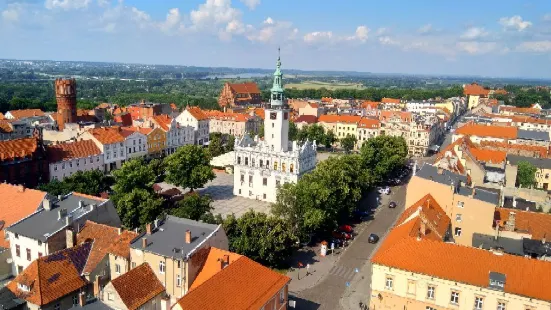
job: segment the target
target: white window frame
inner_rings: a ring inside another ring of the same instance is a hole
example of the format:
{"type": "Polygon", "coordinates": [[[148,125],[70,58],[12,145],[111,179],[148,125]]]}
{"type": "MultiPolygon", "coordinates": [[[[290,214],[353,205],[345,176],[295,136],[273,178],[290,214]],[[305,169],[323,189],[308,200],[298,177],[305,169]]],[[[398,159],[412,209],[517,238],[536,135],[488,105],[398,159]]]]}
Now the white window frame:
{"type": "Polygon", "coordinates": [[[385,277],[385,289],[389,290],[393,290],[393,282],[394,278],[389,276],[385,277]]]}
{"type": "Polygon", "coordinates": [[[481,310],[483,309],[484,299],[483,297],[479,296],[475,296],[475,300],[474,307],[475,310],[481,310]]]}
{"type": "Polygon", "coordinates": [[[121,268],[120,264],[115,264],[115,270],[116,274],[120,274],[121,272],[121,268]]]}
{"type": "Polygon", "coordinates": [[[182,281],[181,276],[180,274],[177,274],[176,279],[176,287],[180,287],[181,285],[181,279],[182,281]]]}
{"type": "Polygon", "coordinates": [[[450,303],[454,305],[459,305],[459,303],[460,293],[457,291],[452,291],[450,297],[450,303]]]}
{"type": "Polygon", "coordinates": [[[164,261],[161,261],[159,264],[159,273],[164,274],[166,270],[166,267],[164,261]]]}
{"type": "Polygon", "coordinates": [[[460,237],[462,234],[462,228],[460,227],[456,227],[454,230],[454,236],[456,237],[460,237]]]}
{"type": "Polygon", "coordinates": [[[462,214],[456,214],[456,220],[457,222],[461,222],[462,220],[462,214]]]}
{"type": "Polygon", "coordinates": [[[497,308],[497,310],[506,310],[506,302],[500,301],[498,301],[497,308]]]}
{"type": "Polygon", "coordinates": [[[73,306],[77,306],[79,304],[79,300],[78,295],[74,295],[72,298],[73,306]]]}
{"type": "Polygon", "coordinates": [[[427,299],[429,299],[434,300],[435,298],[435,293],[436,287],[431,285],[430,284],[427,288],[427,299]]]}

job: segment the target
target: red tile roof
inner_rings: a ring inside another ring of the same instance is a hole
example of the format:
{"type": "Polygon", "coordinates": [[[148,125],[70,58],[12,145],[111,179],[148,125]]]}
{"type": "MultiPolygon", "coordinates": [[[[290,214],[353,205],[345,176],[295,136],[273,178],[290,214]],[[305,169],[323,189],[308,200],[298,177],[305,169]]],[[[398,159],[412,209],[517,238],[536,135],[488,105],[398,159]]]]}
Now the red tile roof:
{"type": "Polygon", "coordinates": [[[312,124],[317,123],[318,119],[316,116],[312,115],[301,115],[294,120],[295,123],[299,123],[304,122],[308,124],[312,124]]]}
{"type": "Polygon", "coordinates": [[[319,118],[319,122],[332,123],[359,123],[361,119],[361,116],[351,115],[321,115],[319,118]]]}
{"type": "Polygon", "coordinates": [[[316,103],[309,103],[308,105],[312,108],[319,108],[319,105],[316,103]]]}
{"type": "Polygon", "coordinates": [[[119,229],[111,226],[100,224],[90,221],[86,221],[83,228],[81,230],[77,235],[77,244],[87,241],[93,241],[93,246],[87,262],[83,270],[83,273],[91,273],[106,255],[106,254],[110,253],[129,259],[130,255],[130,241],[138,236],[137,233],[130,231],[122,231],[119,235],[119,229]]]}
{"type": "Polygon", "coordinates": [[[487,163],[491,163],[498,164],[503,163],[506,161],[507,153],[503,151],[477,148],[472,147],[470,148],[469,149],[470,153],[476,158],[476,160],[487,163]]]}
{"type": "Polygon", "coordinates": [[[536,108],[521,108],[509,106],[500,106],[499,110],[500,112],[505,111],[513,113],[530,114],[539,114],[541,110],[536,108]]]}
{"type": "Polygon", "coordinates": [[[380,126],[380,121],[377,119],[366,118],[362,118],[359,123],[358,126],[360,128],[379,128],[380,126]]]}
{"type": "Polygon", "coordinates": [[[36,138],[24,138],[20,139],[16,139],[12,140],[0,141],[0,161],[11,160],[32,156],[36,152],[38,145],[36,138]]]}
{"type": "Polygon", "coordinates": [[[187,108],[186,108],[193,117],[199,121],[208,119],[207,115],[198,107],[189,107],[187,108]]]}
{"type": "Polygon", "coordinates": [[[504,142],[484,141],[480,141],[480,147],[485,148],[498,149],[496,148],[504,149],[510,154],[519,154],[523,151],[533,152],[534,154],[538,154],[540,158],[548,158],[551,151],[547,148],[542,146],[531,145],[515,144],[511,144],[504,142]]]}
{"type": "Polygon", "coordinates": [[[382,103],[389,104],[389,103],[392,104],[400,104],[401,102],[401,100],[400,99],[392,98],[382,98],[381,101],[382,103]]]}
{"type": "Polygon", "coordinates": [[[9,133],[13,132],[13,128],[10,122],[6,120],[0,120],[0,132],[3,133],[9,133]]]}
{"type": "Polygon", "coordinates": [[[476,83],[474,83],[470,84],[464,85],[464,95],[487,96],[488,96],[490,91],[490,90],[484,88],[476,83]]]}
{"type": "Polygon", "coordinates": [[[332,103],[333,99],[334,98],[328,97],[322,97],[321,100],[321,102],[326,103],[332,103]]]}
{"type": "Polygon", "coordinates": [[[426,238],[432,240],[443,240],[449,227],[451,220],[446,214],[446,213],[431,195],[427,194],[403,212],[397,222],[397,225],[402,225],[410,221],[414,221],[408,236],[426,238]],[[424,232],[423,229],[423,225],[424,223],[424,232]]]}
{"type": "Polygon", "coordinates": [[[122,126],[132,126],[133,122],[132,117],[133,116],[129,113],[124,112],[124,113],[119,114],[114,116],[113,118],[115,122],[120,123],[121,123],[122,126]]]}
{"type": "Polygon", "coordinates": [[[124,142],[125,138],[121,133],[121,131],[120,127],[103,127],[101,128],[94,128],[89,130],[90,134],[92,134],[100,143],[105,144],[110,144],[124,142]]]}
{"type": "Polygon", "coordinates": [[[46,148],[48,156],[48,159],[51,163],[78,158],[82,158],[99,155],[102,153],[101,151],[92,140],[83,140],[79,141],[57,144],[58,145],[48,145],[46,148]]]}
{"type": "Polygon", "coordinates": [[[468,123],[463,126],[457,129],[455,133],[462,135],[485,137],[499,138],[506,139],[516,139],[517,137],[518,129],[515,127],[493,126],[483,125],[472,123],[468,123]]]}
{"type": "Polygon", "coordinates": [[[0,205],[0,248],[9,248],[9,240],[5,239],[4,229],[18,221],[32,214],[37,210],[45,196],[46,192],[25,188],[20,185],[13,185],[4,183],[0,183],[0,195],[2,202],[0,205]]]}
{"type": "Polygon", "coordinates": [[[165,291],[163,284],[159,280],[151,268],[148,263],[144,263],[137,267],[111,281],[111,283],[126,307],[130,310],[134,310],[139,308],[148,301],[165,291]]]}
{"type": "Polygon", "coordinates": [[[372,263],[428,276],[485,288],[489,285],[489,272],[503,273],[506,277],[504,292],[541,300],[551,301],[551,290],[548,289],[551,284],[551,262],[505,254],[498,255],[486,250],[458,245],[430,239],[411,236],[411,232],[414,222],[410,221],[402,225],[397,225],[388,235],[372,259],[372,263]]]}
{"type": "Polygon", "coordinates": [[[515,212],[515,231],[522,233],[528,233],[532,235],[530,239],[540,240],[547,239],[548,241],[551,237],[551,215],[546,213],[539,213],[515,209],[503,208],[496,208],[494,220],[500,221],[500,226],[503,226],[509,219],[510,212],[515,212]]]}
{"type": "Polygon", "coordinates": [[[122,127],[123,130],[131,131],[135,132],[139,132],[145,135],[147,135],[153,131],[153,128],[145,127],[127,126],[129,127],[122,127]]]}
{"type": "Polygon", "coordinates": [[[21,273],[12,281],[6,287],[20,298],[38,306],[42,306],[48,304],[80,289],[86,286],[87,282],[81,275],[89,254],[92,247],[92,243],[84,243],[74,247],[59,251],[47,256],[40,257],[34,261],[21,273]],[[18,288],[18,284],[24,285],[28,287],[30,291],[24,291],[18,288]]]}
{"type": "Polygon", "coordinates": [[[231,252],[216,248],[211,247],[207,257],[191,286],[190,285],[190,290],[194,289],[208,280],[218,273],[223,270],[222,266],[222,262],[226,257],[228,260],[229,265],[233,263],[238,259],[242,257],[242,256],[236,253],[231,252]]]}
{"type": "Polygon", "coordinates": [[[379,118],[384,121],[388,120],[392,118],[400,118],[402,122],[410,122],[412,119],[412,112],[396,111],[382,110],[380,113],[379,118]]]}
{"type": "Polygon", "coordinates": [[[380,102],[370,101],[364,101],[363,103],[362,101],[361,107],[365,109],[369,108],[370,109],[378,109],[380,102]]]}
{"type": "Polygon", "coordinates": [[[239,258],[206,281],[189,292],[177,302],[181,308],[187,310],[249,309],[259,309],[288,284],[290,278],[261,265],[244,256],[239,258]]]}
{"type": "Polygon", "coordinates": [[[246,82],[248,83],[244,83],[236,84],[228,83],[230,87],[234,92],[242,94],[259,94],[261,93],[256,83],[252,82],[246,82]]]}
{"type": "Polygon", "coordinates": [[[45,115],[43,111],[39,109],[23,109],[21,110],[14,110],[8,111],[15,119],[19,119],[23,118],[39,116],[43,116],[45,115]]]}

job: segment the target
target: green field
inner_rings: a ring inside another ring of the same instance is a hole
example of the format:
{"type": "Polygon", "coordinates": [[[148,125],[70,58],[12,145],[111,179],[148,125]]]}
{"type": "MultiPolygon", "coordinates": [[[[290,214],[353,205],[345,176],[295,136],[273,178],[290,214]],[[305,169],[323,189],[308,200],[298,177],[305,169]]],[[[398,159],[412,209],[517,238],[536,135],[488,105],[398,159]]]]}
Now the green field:
{"type": "Polygon", "coordinates": [[[316,81],[304,81],[306,82],[291,84],[286,84],[284,87],[288,89],[295,88],[300,90],[303,89],[317,89],[324,88],[329,90],[346,89],[362,89],[366,88],[361,84],[351,83],[336,83],[338,82],[333,83],[316,81]]]}

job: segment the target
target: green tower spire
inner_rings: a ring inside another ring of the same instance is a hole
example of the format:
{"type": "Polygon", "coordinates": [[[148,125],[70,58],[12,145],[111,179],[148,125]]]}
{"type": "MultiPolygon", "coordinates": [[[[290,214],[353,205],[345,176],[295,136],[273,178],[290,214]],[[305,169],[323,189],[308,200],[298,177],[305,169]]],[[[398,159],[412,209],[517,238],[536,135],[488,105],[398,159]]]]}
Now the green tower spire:
{"type": "Polygon", "coordinates": [[[280,57],[280,48],[278,48],[278,56],[277,65],[276,69],[274,73],[274,78],[273,85],[271,89],[271,97],[270,104],[273,105],[283,105],[284,99],[284,92],[282,84],[281,60],[280,57]]]}

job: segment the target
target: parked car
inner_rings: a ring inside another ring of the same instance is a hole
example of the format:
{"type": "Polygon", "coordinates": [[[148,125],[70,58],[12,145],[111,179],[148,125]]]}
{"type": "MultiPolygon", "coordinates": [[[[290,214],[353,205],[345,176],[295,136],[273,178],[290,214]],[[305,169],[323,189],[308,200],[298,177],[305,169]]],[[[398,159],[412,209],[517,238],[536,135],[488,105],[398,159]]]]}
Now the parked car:
{"type": "Polygon", "coordinates": [[[333,243],[335,247],[336,248],[343,247],[345,245],[345,241],[342,239],[333,238],[331,241],[331,243],[333,243]]]}
{"type": "Polygon", "coordinates": [[[344,232],[337,231],[333,231],[332,236],[335,238],[339,239],[348,240],[352,238],[352,235],[348,233],[344,232]]]}
{"type": "Polygon", "coordinates": [[[380,187],[378,188],[378,192],[381,194],[389,195],[390,193],[390,187],[386,186],[387,187],[380,187]]]}
{"type": "Polygon", "coordinates": [[[389,204],[389,208],[396,208],[397,204],[393,201],[392,200],[389,204]]]}
{"type": "Polygon", "coordinates": [[[378,242],[379,241],[379,237],[375,234],[373,233],[369,235],[368,240],[369,243],[373,243],[374,244],[378,242]]]}
{"type": "Polygon", "coordinates": [[[353,213],[354,216],[357,217],[362,218],[369,217],[370,215],[370,213],[366,211],[358,210],[354,210],[353,213]]]}
{"type": "Polygon", "coordinates": [[[353,233],[353,229],[352,226],[348,225],[341,225],[338,229],[338,230],[343,232],[350,233],[350,234],[353,233]]]}

